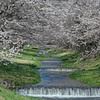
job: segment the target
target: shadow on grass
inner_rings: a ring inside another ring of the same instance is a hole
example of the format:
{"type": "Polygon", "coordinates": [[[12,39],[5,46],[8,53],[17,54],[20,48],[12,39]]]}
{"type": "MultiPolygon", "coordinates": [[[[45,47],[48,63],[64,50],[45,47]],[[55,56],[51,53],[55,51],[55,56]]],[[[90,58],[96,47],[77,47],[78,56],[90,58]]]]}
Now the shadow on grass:
{"type": "Polygon", "coordinates": [[[27,56],[37,56],[36,53],[32,52],[35,54],[25,52],[21,52],[20,50],[19,54],[20,53],[27,56]]]}
{"type": "Polygon", "coordinates": [[[27,64],[19,63],[15,63],[19,66],[23,66],[21,67],[27,66],[33,68],[38,67],[34,64],[27,64]]]}
{"type": "Polygon", "coordinates": [[[24,49],[25,51],[34,52],[39,51],[38,47],[37,49],[24,49]]]}

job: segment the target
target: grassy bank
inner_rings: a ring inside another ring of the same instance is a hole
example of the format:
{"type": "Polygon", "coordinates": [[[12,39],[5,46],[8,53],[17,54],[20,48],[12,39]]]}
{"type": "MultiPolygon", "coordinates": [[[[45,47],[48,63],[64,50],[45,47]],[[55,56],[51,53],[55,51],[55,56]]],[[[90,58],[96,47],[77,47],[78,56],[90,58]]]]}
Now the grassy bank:
{"type": "Polygon", "coordinates": [[[29,97],[19,95],[14,91],[10,91],[12,90],[5,89],[1,87],[0,88],[0,100],[44,100],[42,99],[29,97]]]}
{"type": "MultiPolygon", "coordinates": [[[[35,46],[24,46],[24,47],[23,51],[19,51],[20,54],[19,54],[15,56],[14,56],[10,59],[6,58],[4,61],[0,62],[0,80],[4,80],[8,81],[13,84],[16,85],[30,84],[34,84],[39,83],[41,79],[40,78],[39,72],[36,72],[38,71],[34,69],[34,67],[41,66],[41,64],[40,60],[44,60],[45,57],[49,57],[49,55],[37,55],[36,52],[39,52],[39,48],[38,48],[35,46]],[[12,60],[12,58],[13,58],[15,59],[12,60]]],[[[0,86],[0,100],[44,100],[42,99],[36,98],[26,97],[18,95],[15,91],[7,90],[9,89],[4,89],[4,88],[0,86]]]]}
{"type": "Polygon", "coordinates": [[[42,60],[46,57],[42,55],[38,56],[36,54],[37,51],[38,53],[39,49],[33,46],[24,46],[24,50],[22,51],[20,51],[20,55],[18,55],[12,58],[16,58],[11,61],[14,63],[10,63],[10,59],[6,59],[5,61],[1,62],[0,63],[0,80],[7,80],[12,83],[16,85],[31,84],[35,84],[39,82],[40,82],[41,79],[40,78],[39,72],[37,72],[34,68],[34,67],[39,66],[41,66],[41,62],[38,60],[42,60]]]}
{"type": "Polygon", "coordinates": [[[51,56],[60,57],[61,57],[70,53],[69,51],[60,47],[58,47],[54,45],[53,47],[52,45],[52,49],[51,47],[50,52],[51,56]]]}
{"type": "Polygon", "coordinates": [[[71,52],[67,54],[66,54],[62,56],[61,55],[61,60],[62,60],[64,61],[60,64],[67,67],[74,67],[79,69],[75,71],[74,71],[70,73],[69,74],[71,78],[78,80],[91,85],[100,85],[100,52],[96,58],[84,57],[86,58],[82,59],[80,53],[76,52],[71,52]]]}
{"type": "Polygon", "coordinates": [[[80,53],[76,52],[70,52],[70,53],[61,57],[61,61],[62,59],[63,61],[61,64],[61,65],[69,67],[75,67],[75,63],[76,63],[79,58],[80,60],[80,53]]]}

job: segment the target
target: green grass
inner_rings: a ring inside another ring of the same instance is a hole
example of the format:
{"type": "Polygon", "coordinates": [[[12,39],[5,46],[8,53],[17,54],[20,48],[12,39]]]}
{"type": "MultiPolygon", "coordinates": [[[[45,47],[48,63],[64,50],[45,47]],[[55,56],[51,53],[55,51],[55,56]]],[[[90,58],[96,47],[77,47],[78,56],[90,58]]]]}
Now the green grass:
{"type": "Polygon", "coordinates": [[[60,57],[64,55],[66,55],[70,53],[68,50],[55,46],[52,46],[51,50],[50,51],[51,56],[60,57]]]}
{"type": "Polygon", "coordinates": [[[75,71],[69,73],[69,76],[74,79],[78,80],[91,85],[100,85],[100,52],[99,52],[97,57],[96,58],[92,58],[88,57],[88,56],[81,60],[80,60],[81,58],[80,53],[74,52],[68,52],[70,53],[63,55],[65,56],[61,56],[61,60],[62,60],[64,61],[60,64],[67,67],[74,67],[79,69],[75,71]]]}
{"type": "Polygon", "coordinates": [[[35,84],[39,82],[40,82],[41,79],[40,78],[39,72],[36,72],[38,71],[34,69],[34,67],[41,66],[41,64],[40,60],[42,60],[46,57],[48,56],[41,55],[37,56],[35,52],[37,52],[40,50],[37,47],[33,46],[26,46],[25,44],[24,49],[23,51],[20,51],[20,54],[23,56],[17,55],[14,57],[13,58],[17,57],[15,58],[17,59],[15,59],[11,62],[15,62],[13,63],[14,64],[10,63],[10,59],[6,59],[5,61],[1,62],[0,63],[0,79],[3,80],[7,80],[16,85],[31,84],[35,84]],[[8,65],[4,65],[4,63],[9,63],[8,65]]]}
{"type": "Polygon", "coordinates": [[[5,88],[0,87],[0,100],[42,100],[44,99],[30,97],[24,96],[22,96],[18,94],[14,91],[9,90],[7,89],[3,89],[5,88]]]}
{"type": "Polygon", "coordinates": [[[47,51],[51,49],[52,48],[46,48],[43,50],[47,51]]]}
{"type": "Polygon", "coordinates": [[[0,79],[3,80],[1,79],[6,80],[7,80],[16,85],[31,84],[36,84],[36,83],[40,82],[40,78],[39,74],[36,70],[32,68],[34,66],[30,65],[32,66],[28,65],[14,64],[9,63],[6,67],[6,65],[3,65],[2,61],[0,64],[0,79]]]}
{"type": "MultiPolygon", "coordinates": [[[[91,70],[93,69],[89,70],[91,69],[87,70],[77,70],[73,72],[72,72],[68,75],[70,75],[70,77],[83,82],[91,85],[100,85],[100,68],[97,68],[98,69],[95,69],[91,70]]],[[[100,67],[100,65],[98,66],[100,67]]]]}
{"type": "Polygon", "coordinates": [[[40,60],[44,60],[46,57],[50,57],[52,55],[37,55],[36,52],[39,52],[39,48],[35,46],[27,46],[25,45],[23,49],[23,51],[19,51],[20,55],[17,55],[12,58],[16,58],[15,59],[11,61],[14,63],[10,63],[11,60],[9,59],[4,60],[6,61],[0,62],[0,80],[7,80],[12,83],[16,85],[30,84],[34,84],[39,83],[41,79],[40,78],[39,72],[38,71],[34,69],[34,67],[41,66],[41,64],[40,60]],[[4,65],[4,63],[9,63],[8,65],[4,65]]]}
{"type": "Polygon", "coordinates": [[[74,67],[76,61],[79,59],[80,53],[76,52],[74,54],[74,51],[71,55],[70,53],[61,57],[61,61],[62,60],[64,61],[60,64],[67,67],[74,67]]]}
{"type": "Polygon", "coordinates": [[[72,72],[69,74],[71,78],[73,78],[80,81],[84,82],[91,85],[100,85],[100,52],[96,58],[92,58],[88,57],[84,60],[75,65],[77,67],[81,66],[82,68],[73,72],[72,72]]]}
{"type": "MultiPolygon", "coordinates": [[[[34,84],[39,83],[41,79],[38,71],[34,69],[34,67],[41,66],[41,64],[40,60],[44,60],[45,58],[51,56],[49,55],[40,55],[36,56],[38,55],[34,52],[39,52],[39,48],[38,48],[35,46],[26,46],[25,44],[23,51],[19,51],[21,55],[17,55],[12,58],[16,58],[14,60],[6,59],[2,62],[0,62],[0,80],[7,80],[13,84],[18,85],[16,86],[20,85],[29,84],[34,84]],[[4,63],[9,63],[6,65],[4,65],[4,63]],[[11,60],[14,63],[10,63],[11,60]]],[[[43,100],[43,99],[28,97],[21,96],[19,95],[14,91],[8,90],[9,89],[4,89],[4,88],[0,86],[0,100],[2,99],[3,100],[3,99],[6,100],[43,100]]]]}

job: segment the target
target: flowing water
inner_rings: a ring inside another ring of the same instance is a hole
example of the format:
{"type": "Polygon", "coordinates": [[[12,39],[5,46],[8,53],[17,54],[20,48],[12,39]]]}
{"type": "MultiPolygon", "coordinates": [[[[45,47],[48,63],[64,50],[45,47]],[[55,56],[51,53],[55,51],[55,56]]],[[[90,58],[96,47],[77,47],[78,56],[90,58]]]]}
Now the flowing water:
{"type": "Polygon", "coordinates": [[[46,99],[44,100],[100,100],[100,86],[90,86],[86,84],[70,78],[68,74],[71,71],[77,70],[74,68],[65,68],[65,67],[60,65],[59,63],[61,62],[58,57],[50,57],[52,58],[47,58],[43,61],[42,62],[42,66],[38,67],[35,68],[39,71],[41,78],[41,82],[35,85],[26,85],[19,87],[16,88],[16,92],[17,92],[22,95],[25,95],[35,97],[41,97],[46,99]]]}

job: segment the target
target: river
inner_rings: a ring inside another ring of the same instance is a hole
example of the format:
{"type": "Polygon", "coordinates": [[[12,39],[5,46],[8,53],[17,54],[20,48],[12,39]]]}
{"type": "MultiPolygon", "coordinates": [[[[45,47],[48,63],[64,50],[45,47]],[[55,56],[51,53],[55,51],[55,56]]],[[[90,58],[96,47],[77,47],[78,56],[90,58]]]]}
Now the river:
{"type": "Polygon", "coordinates": [[[59,57],[50,57],[52,58],[47,58],[43,61],[42,62],[42,66],[38,67],[35,68],[39,71],[41,78],[41,82],[35,85],[25,85],[19,88],[16,88],[16,92],[17,92],[22,95],[25,95],[35,97],[45,98],[45,100],[100,100],[100,86],[91,86],[76,80],[70,78],[68,74],[70,71],[77,70],[74,68],[67,68],[63,66],[62,67],[59,63],[63,61],[59,60],[59,57]]]}

